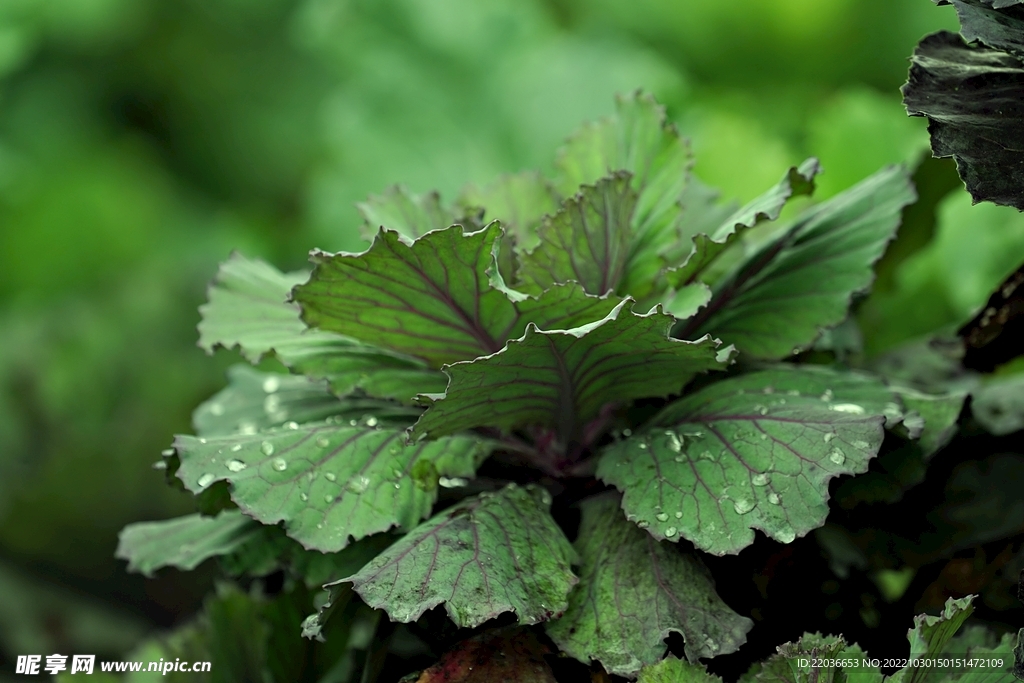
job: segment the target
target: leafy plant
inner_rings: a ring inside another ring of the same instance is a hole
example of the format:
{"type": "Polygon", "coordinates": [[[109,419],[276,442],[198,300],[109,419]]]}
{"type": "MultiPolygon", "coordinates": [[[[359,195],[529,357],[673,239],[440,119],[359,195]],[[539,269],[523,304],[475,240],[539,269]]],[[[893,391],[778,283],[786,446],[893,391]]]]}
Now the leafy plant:
{"type": "MultiPolygon", "coordinates": [[[[270,603],[225,587],[210,604],[208,630],[215,614],[295,629],[272,647],[257,628],[255,655],[240,663],[194,635],[163,641],[163,657],[202,649],[223,668],[256,666],[264,680],[376,680],[392,652],[411,653],[405,673],[459,640],[468,640],[417,681],[485,679],[436,673],[470,658],[491,675],[527,681],[557,680],[546,655],[559,651],[595,673],[656,681],[706,676],[694,663],[737,651],[754,624],[719,597],[706,558],[740,553],[761,534],[788,545],[825,524],[832,479],[865,473],[887,438],[927,458],[950,438],[965,393],[931,394],[843,364],[840,331],[854,299],[864,293],[915,192],[905,168],[889,167],[822,203],[786,208],[791,198],[812,193],[819,168],[814,158],[785,171],[777,184],[744,206],[725,202],[689,174],[689,148],[651,97],[639,94],[618,99],[616,116],[581,129],[560,152],[551,178],[528,172],[469,189],[451,205],[395,187],[361,206],[372,243],[364,253],[312,253],[313,272],[288,274],[237,254],[222,265],[202,312],[200,346],[235,349],[262,369],[235,368],[227,388],[195,410],[196,436],[179,436],[160,462],[171,482],[196,496],[199,515],[129,526],[117,554],[145,573],[166,565],[189,569],[214,556],[236,577],[262,577],[278,569],[279,595],[270,603]],[[327,641],[315,656],[297,642],[300,620],[303,634],[327,641]],[[678,636],[688,664],[664,659],[678,636]],[[330,592],[314,601],[309,591],[323,584],[330,592]]],[[[841,652],[846,643],[809,636],[791,647],[841,652]]],[[[808,680],[769,661],[756,677],[808,680]]],[[[967,613],[959,602],[944,619],[967,613]]]]}

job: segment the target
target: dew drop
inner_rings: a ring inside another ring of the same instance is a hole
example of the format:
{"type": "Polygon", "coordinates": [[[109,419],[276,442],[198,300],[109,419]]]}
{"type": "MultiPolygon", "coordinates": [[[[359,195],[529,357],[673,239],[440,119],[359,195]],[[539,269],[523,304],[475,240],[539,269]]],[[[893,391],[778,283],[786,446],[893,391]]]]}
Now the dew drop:
{"type": "Polygon", "coordinates": [[[647,448],[647,444],[643,442],[641,442],[638,444],[638,448],[642,450],[646,450],[647,448]]]}
{"type": "Polygon", "coordinates": [[[247,467],[246,463],[236,459],[232,459],[228,461],[227,460],[226,465],[229,470],[233,472],[239,472],[243,470],[247,467]]]}
{"type": "Polygon", "coordinates": [[[633,433],[631,429],[627,428],[622,430],[622,435],[625,437],[630,437],[633,433]]]}
{"type": "Polygon", "coordinates": [[[261,445],[261,450],[263,454],[269,456],[274,453],[274,446],[272,442],[268,441],[263,441],[261,445]]]}
{"type": "Polygon", "coordinates": [[[215,476],[211,473],[205,473],[201,475],[197,481],[197,485],[201,488],[205,488],[211,484],[215,480],[215,476]]]}
{"type": "Polygon", "coordinates": [[[395,482],[394,485],[394,487],[396,490],[401,488],[401,483],[399,482],[395,482]]]}
{"type": "Polygon", "coordinates": [[[766,473],[757,473],[752,478],[752,483],[756,486],[766,486],[770,481],[770,474],[766,473]]]}
{"type": "Polygon", "coordinates": [[[823,439],[826,444],[830,443],[835,437],[835,434],[831,432],[824,434],[823,439]]]}
{"type": "Polygon", "coordinates": [[[300,493],[300,500],[304,502],[308,501],[308,496],[305,492],[301,492],[303,493],[300,493]]]}
{"type": "Polygon", "coordinates": [[[321,523],[317,523],[316,527],[317,529],[321,529],[323,528],[323,524],[321,523]]]}
{"type": "Polygon", "coordinates": [[[225,410],[223,405],[219,403],[214,403],[209,406],[209,411],[212,415],[216,416],[220,416],[224,414],[225,410]]]}
{"type": "Polygon", "coordinates": [[[644,520],[639,520],[641,521],[636,522],[637,527],[641,529],[645,529],[649,527],[649,522],[648,522],[644,520]]]}
{"type": "Polygon", "coordinates": [[[324,502],[328,504],[332,503],[334,500],[334,496],[332,495],[328,494],[324,496],[324,502]]]}
{"type": "Polygon", "coordinates": [[[745,498],[740,498],[735,501],[734,502],[733,506],[736,513],[742,515],[749,513],[754,507],[753,501],[745,498]]]}
{"type": "Polygon", "coordinates": [[[774,491],[768,495],[768,500],[771,504],[776,505],[780,505],[780,497],[774,491]]]}
{"type": "Polygon", "coordinates": [[[349,481],[347,487],[351,492],[359,494],[364,492],[369,488],[370,482],[369,478],[361,474],[360,476],[356,477],[349,481]]]}
{"type": "Polygon", "coordinates": [[[701,452],[699,457],[702,459],[714,462],[718,458],[708,450],[704,450],[706,451],[701,452]]]}
{"type": "Polygon", "coordinates": [[[846,403],[840,403],[829,406],[830,409],[837,412],[859,415],[865,414],[865,410],[861,405],[846,403]]]}
{"type": "Polygon", "coordinates": [[[288,465],[286,461],[282,458],[276,458],[272,464],[273,469],[277,471],[282,471],[286,470],[288,465]]]}
{"type": "Polygon", "coordinates": [[[377,426],[378,422],[377,418],[373,416],[368,416],[363,419],[363,424],[368,427],[372,428],[377,426]]]}
{"type": "Polygon", "coordinates": [[[676,453],[680,453],[682,449],[683,443],[678,434],[672,431],[668,430],[664,434],[669,438],[668,445],[669,449],[676,453]]]}
{"type": "Polygon", "coordinates": [[[271,394],[264,399],[263,406],[265,413],[272,415],[278,412],[280,409],[281,400],[279,396],[275,394],[271,394]]]}
{"type": "Polygon", "coordinates": [[[336,477],[335,473],[331,472],[327,471],[329,472],[325,472],[324,476],[327,480],[332,482],[336,481],[337,477],[336,477]]]}
{"type": "Polygon", "coordinates": [[[863,450],[867,449],[871,446],[868,442],[860,440],[852,441],[852,444],[855,448],[863,450]]]}
{"type": "Polygon", "coordinates": [[[389,450],[389,454],[393,455],[397,455],[400,451],[400,448],[397,446],[391,446],[389,450]]]}
{"type": "Polygon", "coordinates": [[[837,465],[841,465],[844,463],[846,458],[844,452],[838,448],[834,448],[828,457],[830,461],[837,465]]]}
{"type": "Polygon", "coordinates": [[[207,439],[205,438],[199,438],[198,440],[200,444],[205,444],[207,443],[207,439]]]}
{"type": "Polygon", "coordinates": [[[662,522],[667,521],[669,517],[668,514],[662,512],[655,515],[657,520],[662,522]]]}
{"type": "Polygon", "coordinates": [[[270,394],[276,392],[280,387],[280,381],[278,377],[274,376],[271,376],[264,379],[262,386],[264,392],[270,394]]]}
{"type": "Polygon", "coordinates": [[[243,435],[251,435],[256,433],[258,429],[256,424],[252,422],[248,421],[244,421],[239,423],[238,428],[239,433],[243,435]]]}
{"type": "Polygon", "coordinates": [[[775,539],[783,543],[792,543],[796,538],[796,532],[790,527],[786,526],[779,529],[775,532],[775,539]]]}
{"type": "Polygon", "coordinates": [[[294,421],[289,421],[284,424],[285,429],[286,428],[292,430],[297,430],[299,427],[298,423],[294,421]]]}
{"type": "Polygon", "coordinates": [[[826,389],[822,395],[820,396],[820,400],[825,401],[829,401],[833,400],[834,395],[832,389],[826,389]]]}
{"type": "Polygon", "coordinates": [[[678,455],[674,457],[674,461],[678,463],[682,463],[686,461],[686,457],[682,455],[678,455]]]}
{"type": "Polygon", "coordinates": [[[762,441],[766,441],[768,437],[767,434],[763,433],[759,436],[762,441]]]}
{"type": "Polygon", "coordinates": [[[457,488],[466,486],[468,483],[467,479],[459,477],[452,477],[442,476],[438,478],[438,483],[441,487],[448,488],[457,488]]]}
{"type": "Polygon", "coordinates": [[[354,427],[358,425],[358,421],[354,419],[350,419],[349,421],[349,425],[353,427],[354,427]]]}
{"type": "Polygon", "coordinates": [[[170,456],[174,455],[175,451],[173,448],[168,448],[161,451],[161,455],[164,456],[170,456]]]}
{"type": "Polygon", "coordinates": [[[705,638],[705,646],[709,652],[717,652],[719,648],[718,644],[714,640],[709,637],[705,638]]]}
{"type": "Polygon", "coordinates": [[[162,460],[153,463],[152,468],[156,470],[167,470],[167,463],[162,460]]]}
{"type": "Polygon", "coordinates": [[[403,476],[403,471],[397,468],[392,468],[391,472],[393,477],[399,478],[403,476]]]}
{"type": "Polygon", "coordinates": [[[329,438],[321,436],[317,439],[316,443],[318,447],[323,448],[327,448],[330,444],[329,438]]]}
{"type": "Polygon", "coordinates": [[[667,538],[671,538],[675,536],[677,532],[676,527],[670,526],[664,530],[664,536],[667,538]]]}

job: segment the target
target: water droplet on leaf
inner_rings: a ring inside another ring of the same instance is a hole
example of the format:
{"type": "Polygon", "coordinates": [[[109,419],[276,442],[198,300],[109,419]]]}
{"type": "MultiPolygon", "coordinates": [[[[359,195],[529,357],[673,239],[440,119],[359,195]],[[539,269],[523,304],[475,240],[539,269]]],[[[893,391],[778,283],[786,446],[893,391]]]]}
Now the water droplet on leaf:
{"type": "Polygon", "coordinates": [[[263,441],[261,445],[261,450],[263,454],[269,456],[273,454],[275,449],[273,443],[269,441],[263,441]]]}
{"type": "Polygon", "coordinates": [[[649,522],[648,522],[644,520],[641,520],[636,522],[637,527],[641,529],[645,529],[649,527],[649,522]]]}
{"type": "Polygon", "coordinates": [[[282,458],[276,458],[272,463],[273,469],[277,471],[282,471],[286,470],[288,465],[286,461],[282,458]]]}
{"type": "Polygon", "coordinates": [[[205,488],[211,484],[215,480],[215,476],[211,473],[205,473],[199,477],[197,481],[197,485],[201,488],[205,488]]]}
{"type": "Polygon", "coordinates": [[[334,496],[329,494],[328,494],[324,496],[324,499],[325,503],[329,504],[333,502],[334,500],[334,496]]]}
{"type": "Polygon", "coordinates": [[[835,437],[834,433],[829,432],[829,433],[824,434],[823,439],[826,444],[831,442],[835,437]]]}
{"type": "Polygon", "coordinates": [[[865,410],[861,405],[847,403],[831,404],[830,409],[837,412],[860,415],[865,414],[865,410]]]}
{"type": "Polygon", "coordinates": [[[369,488],[370,482],[369,478],[361,474],[360,476],[356,477],[349,481],[347,488],[354,493],[359,494],[366,491],[369,488]]]}
{"type": "Polygon", "coordinates": [[[174,455],[175,451],[173,448],[168,448],[161,451],[161,455],[164,456],[170,456],[174,455]]]}
{"type": "Polygon", "coordinates": [[[768,495],[768,500],[771,504],[776,505],[780,505],[780,497],[774,491],[768,495]]]}
{"type": "Polygon", "coordinates": [[[284,424],[285,429],[286,428],[292,430],[297,430],[299,427],[298,423],[294,421],[289,421],[284,424]]]}
{"type": "Polygon", "coordinates": [[[227,461],[226,465],[229,470],[233,472],[239,472],[243,470],[247,467],[246,463],[236,459],[232,459],[227,461]]]}
{"type": "Polygon", "coordinates": [[[459,477],[452,477],[442,476],[438,478],[438,483],[441,487],[448,488],[457,488],[466,486],[468,483],[467,479],[459,477]]]}
{"type": "Polygon", "coordinates": [[[264,392],[270,394],[276,392],[280,387],[280,381],[278,377],[274,376],[271,376],[264,379],[262,386],[264,392]]]}
{"type": "Polygon", "coordinates": [[[656,515],[656,519],[663,522],[668,520],[669,516],[665,513],[659,513],[656,515]]]}
{"type": "Polygon", "coordinates": [[[830,461],[837,465],[843,465],[846,459],[844,452],[838,448],[834,448],[828,457],[830,461]]]}
{"type": "Polygon", "coordinates": [[[329,438],[321,436],[316,441],[318,447],[323,448],[327,448],[330,444],[329,438]]]}
{"type": "Polygon", "coordinates": [[[870,445],[867,441],[857,440],[852,442],[853,446],[858,449],[865,450],[870,448],[870,445]]]}
{"type": "Polygon", "coordinates": [[[756,486],[766,486],[770,481],[770,474],[766,473],[757,473],[752,478],[752,483],[756,486]]]}
{"type": "Polygon", "coordinates": [[[794,541],[796,537],[796,533],[791,527],[785,526],[777,530],[775,534],[775,539],[783,543],[790,543],[794,541]]]}
{"type": "Polygon", "coordinates": [[[667,538],[671,538],[675,536],[677,532],[676,527],[669,526],[671,527],[666,528],[663,535],[667,538]]]}
{"type": "Polygon", "coordinates": [[[746,498],[740,498],[735,501],[734,502],[733,506],[736,513],[742,515],[749,513],[754,507],[754,502],[746,498]]]}
{"type": "Polygon", "coordinates": [[[301,492],[303,493],[300,493],[300,500],[304,502],[308,501],[308,496],[305,492],[301,492]]]}

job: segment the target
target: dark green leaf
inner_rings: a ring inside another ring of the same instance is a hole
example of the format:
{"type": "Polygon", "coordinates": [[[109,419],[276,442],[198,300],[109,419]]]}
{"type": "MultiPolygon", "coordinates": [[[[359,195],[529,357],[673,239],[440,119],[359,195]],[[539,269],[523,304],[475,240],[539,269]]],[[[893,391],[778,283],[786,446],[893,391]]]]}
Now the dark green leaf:
{"type": "MultiPolygon", "coordinates": [[[[669,270],[666,274],[669,284],[676,290],[697,281],[698,277],[718,256],[730,246],[747,230],[764,221],[775,221],[790,198],[794,196],[813,194],[814,188],[814,178],[820,171],[818,160],[811,157],[798,167],[792,167],[776,185],[730,215],[719,225],[707,233],[691,233],[683,235],[684,239],[693,241],[689,253],[682,260],[680,265],[669,270]]],[[[697,222],[685,227],[693,229],[697,222]]]]}
{"type": "Polygon", "coordinates": [[[823,524],[828,511],[828,482],[838,475],[864,472],[882,444],[885,415],[899,416],[900,410],[886,387],[869,376],[808,366],[782,367],[723,380],[672,403],[655,417],[646,432],[609,446],[599,464],[596,476],[624,491],[623,510],[658,540],[686,538],[703,550],[716,554],[736,553],[754,541],[754,528],[785,544],[823,524]]]}
{"type": "Polygon", "coordinates": [[[427,610],[444,603],[449,616],[459,627],[475,627],[506,612],[515,612],[521,624],[539,623],[565,611],[568,593],[577,580],[570,568],[574,550],[549,514],[550,496],[543,489],[509,486],[499,492],[483,494],[467,499],[418,526],[348,580],[368,605],[385,610],[394,621],[413,622],[427,610]]]}
{"type": "Polygon", "coordinates": [[[209,291],[209,302],[201,307],[200,346],[211,353],[216,347],[237,348],[252,363],[271,353],[294,371],[314,377],[329,379],[334,392],[342,396],[360,388],[371,396],[408,400],[417,393],[442,390],[444,386],[443,376],[426,368],[417,361],[352,341],[331,333],[307,329],[301,319],[298,306],[287,302],[291,288],[307,279],[305,273],[283,274],[264,262],[245,258],[236,253],[220,267],[217,277],[209,291]]]}
{"type": "Polygon", "coordinates": [[[924,458],[929,458],[952,439],[956,431],[958,419],[967,395],[967,391],[958,391],[941,394],[929,394],[905,387],[893,387],[894,392],[899,396],[906,410],[903,422],[911,432],[910,436],[916,440],[924,458]],[[916,427],[920,423],[920,430],[916,427]]]}
{"type": "Polygon", "coordinates": [[[489,446],[478,439],[458,436],[407,446],[403,429],[376,429],[377,418],[370,416],[355,426],[331,424],[303,425],[251,435],[236,435],[212,438],[176,437],[175,448],[181,463],[176,476],[195,494],[221,480],[231,483],[231,498],[246,514],[267,525],[283,521],[288,535],[310,549],[332,552],[340,550],[354,540],[395,527],[410,529],[429,514],[437,493],[438,476],[473,477],[476,468],[489,451],[489,446]]]}
{"type": "Polygon", "coordinates": [[[634,676],[643,666],[657,663],[668,651],[664,640],[673,632],[683,634],[687,657],[690,661],[735,652],[742,644],[753,623],[732,611],[716,594],[712,580],[697,558],[666,544],[661,544],[624,519],[615,495],[604,495],[582,503],[582,522],[576,547],[581,558],[581,581],[570,596],[569,608],[561,618],[548,624],[548,635],[568,654],[585,663],[597,659],[612,674],[634,676]]]}
{"type": "Polygon", "coordinates": [[[497,242],[503,232],[496,222],[486,228],[473,233],[465,233],[459,226],[427,234],[410,245],[396,232],[381,230],[368,251],[358,254],[314,252],[313,260],[318,264],[309,282],[295,289],[295,299],[302,305],[304,317],[310,324],[424,359],[432,367],[498,352],[507,339],[521,335],[530,321],[545,329],[572,327],[602,317],[617,301],[587,296],[577,287],[564,287],[535,299],[492,286],[488,272],[492,270],[497,242]]]}
{"type": "Polygon", "coordinates": [[[236,551],[259,534],[260,526],[237,510],[225,510],[215,517],[206,517],[196,514],[165,521],[136,523],[129,525],[121,531],[115,556],[129,561],[128,569],[151,577],[156,569],[169,566],[188,571],[194,569],[208,558],[226,555],[236,551]]]}
{"type": "Polygon", "coordinates": [[[915,194],[906,170],[892,166],[872,176],[856,186],[810,209],[790,228],[749,257],[730,276],[716,286],[711,303],[683,325],[678,336],[689,338],[710,333],[736,345],[741,353],[764,359],[777,359],[810,347],[824,329],[840,324],[846,317],[852,296],[865,291],[873,280],[873,264],[880,258],[899,225],[902,208],[914,200],[915,194]]]}
{"type": "Polygon", "coordinates": [[[847,645],[841,637],[804,634],[799,640],[778,647],[778,652],[762,664],[760,670],[755,677],[756,683],[843,683],[845,679],[842,667],[836,666],[823,666],[816,662],[822,660],[828,661],[843,657],[847,645]]]}
{"type": "Polygon", "coordinates": [[[440,436],[479,426],[490,426],[508,430],[519,426],[534,425],[555,427],[564,441],[579,439],[583,425],[609,404],[623,405],[637,398],[668,395],[677,392],[698,373],[726,366],[732,349],[718,350],[720,342],[706,337],[693,343],[671,339],[667,334],[676,320],[657,310],[641,316],[625,308],[630,301],[623,301],[603,319],[577,329],[544,331],[530,324],[523,338],[509,342],[501,352],[475,361],[452,364],[444,369],[451,378],[447,392],[435,401],[413,428],[413,435],[440,436]]]}
{"type": "MultiPolygon", "coordinates": [[[[1017,141],[1024,137],[1024,98],[1019,97],[1024,85],[1024,65],[1018,57],[998,49],[967,45],[959,35],[944,31],[925,37],[915,49],[908,82],[903,87],[904,102],[909,115],[928,117],[933,155],[937,157],[954,157],[959,173],[975,202],[988,201],[1024,210],[1024,167],[1017,141]]],[[[1007,18],[1018,47],[1024,21],[1007,18]]],[[[973,15],[983,9],[976,5],[970,10],[973,15]]],[[[957,9],[967,9],[968,5],[960,3],[957,9]]],[[[1018,7],[1015,12],[1018,17],[1021,11],[1018,7]]]]}
{"type": "Polygon", "coordinates": [[[980,42],[989,47],[1015,54],[1020,57],[1024,55],[1024,8],[1018,7],[1020,0],[940,0],[939,5],[954,5],[961,24],[961,34],[967,42],[980,42]]]}
{"type": "MultiPolygon", "coordinates": [[[[925,659],[937,657],[957,632],[974,610],[973,603],[974,595],[959,599],[948,598],[941,616],[918,615],[914,620],[914,627],[910,629],[907,636],[910,643],[910,658],[925,659]]],[[[920,683],[926,679],[930,672],[928,668],[912,666],[899,671],[890,678],[895,683],[920,683]]]]}
{"type": "Polygon", "coordinates": [[[638,196],[630,186],[631,174],[619,172],[600,180],[594,185],[584,185],[577,194],[566,201],[557,213],[544,219],[539,232],[540,244],[522,257],[519,273],[522,282],[519,288],[531,293],[538,293],[554,285],[572,281],[579,282],[588,293],[599,296],[618,289],[627,272],[633,235],[630,222],[638,196]]]}
{"type": "Polygon", "coordinates": [[[656,275],[663,265],[662,254],[679,238],[675,231],[681,210],[679,201],[686,186],[691,159],[687,143],[666,119],[664,109],[651,97],[638,92],[630,96],[616,98],[616,115],[608,119],[585,127],[574,135],[560,152],[556,164],[559,175],[556,185],[564,197],[573,196],[582,185],[592,185],[616,171],[627,171],[632,174],[631,185],[638,195],[630,223],[632,235],[627,262],[631,265],[617,291],[643,299],[650,293],[656,275]]]}

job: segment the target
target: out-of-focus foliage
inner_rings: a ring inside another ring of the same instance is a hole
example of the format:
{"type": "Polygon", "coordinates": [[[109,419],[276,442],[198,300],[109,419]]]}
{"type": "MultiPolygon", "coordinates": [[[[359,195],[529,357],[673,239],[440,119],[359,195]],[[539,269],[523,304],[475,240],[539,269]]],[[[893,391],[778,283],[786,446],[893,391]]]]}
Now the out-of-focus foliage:
{"type": "MultiPolygon", "coordinates": [[[[220,388],[229,358],[207,360],[194,347],[202,285],[232,248],[294,269],[307,247],[358,249],[357,202],[397,181],[418,192],[438,187],[449,201],[462,183],[550,162],[550,151],[578,122],[611,113],[613,94],[642,87],[656,94],[694,143],[697,176],[742,201],[778,180],[778,170],[814,154],[823,162],[818,197],[834,194],[886,163],[917,160],[928,147],[923,121],[905,119],[896,91],[914,43],[926,32],[957,26],[951,8],[937,9],[923,0],[736,0],[719,3],[673,0],[478,0],[3,0],[0,14],[0,555],[14,576],[33,574],[96,598],[95,632],[85,639],[70,602],[4,601],[3,624],[42,623],[38,651],[57,651],[64,645],[118,652],[146,623],[179,621],[197,607],[206,587],[172,573],[151,584],[126,576],[113,555],[117,530],[131,520],[164,518],[192,511],[150,468],[172,433],[187,430],[191,407],[220,388]]],[[[869,352],[881,351],[938,325],[964,322],[1011,267],[1014,215],[970,209],[959,189],[940,205],[936,228],[926,210],[903,228],[908,243],[931,245],[910,259],[883,262],[882,282],[860,313],[869,352]]],[[[5,627],[0,633],[0,663],[28,647],[5,627]]]]}

